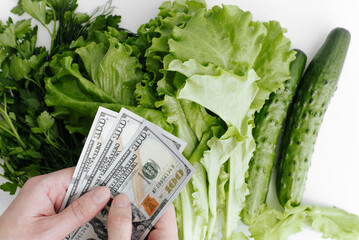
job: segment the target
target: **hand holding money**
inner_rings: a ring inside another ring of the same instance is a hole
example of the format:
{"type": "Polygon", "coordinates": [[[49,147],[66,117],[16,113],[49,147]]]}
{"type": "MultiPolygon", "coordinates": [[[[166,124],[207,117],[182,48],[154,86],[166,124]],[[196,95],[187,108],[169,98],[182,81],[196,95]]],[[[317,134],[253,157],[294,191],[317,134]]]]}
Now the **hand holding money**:
{"type": "MultiPolygon", "coordinates": [[[[56,213],[59,209],[61,203],[65,196],[66,189],[69,184],[75,168],[69,168],[60,171],[30,179],[21,190],[18,196],[0,218],[0,240],[27,239],[47,240],[50,239],[64,239],[68,234],[92,219],[106,204],[110,198],[110,190],[106,187],[99,187],[92,190],[74,202],[61,213],[56,213]]],[[[116,197],[113,201],[108,218],[108,229],[109,240],[113,239],[130,240],[132,231],[132,216],[129,199],[125,195],[121,194],[116,197]]],[[[163,215],[154,227],[154,229],[149,236],[148,240],[177,239],[177,229],[173,206],[171,206],[163,215]]]]}
{"type": "MultiPolygon", "coordinates": [[[[65,197],[60,210],[61,211],[92,189],[99,186],[107,186],[111,193],[111,200],[122,193],[129,197],[131,209],[132,228],[131,239],[143,240],[151,230],[194,173],[194,169],[181,154],[186,144],[176,137],[124,108],[119,113],[100,107],[94,120],[65,197]]],[[[66,239],[109,239],[107,223],[111,201],[93,219],[76,230],[66,237],[66,239]]]]}
{"type": "Polygon", "coordinates": [[[0,218],[0,240],[27,239],[62,239],[66,237],[68,233],[76,229],[92,219],[106,204],[110,198],[110,193],[107,187],[97,188],[73,202],[73,204],[60,213],[57,213],[65,196],[66,191],[74,171],[74,168],[69,168],[52,173],[32,178],[27,181],[16,198],[0,218]]]}

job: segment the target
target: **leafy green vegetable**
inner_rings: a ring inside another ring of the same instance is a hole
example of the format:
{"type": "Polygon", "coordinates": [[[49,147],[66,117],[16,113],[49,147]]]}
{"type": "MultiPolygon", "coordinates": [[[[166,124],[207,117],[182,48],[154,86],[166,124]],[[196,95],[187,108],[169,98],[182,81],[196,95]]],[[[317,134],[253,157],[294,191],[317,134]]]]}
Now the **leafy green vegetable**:
{"type": "Polygon", "coordinates": [[[45,98],[47,106],[54,106],[56,110],[51,113],[59,119],[64,119],[67,128],[71,133],[78,132],[84,135],[88,133],[90,127],[93,119],[99,106],[106,107],[118,111],[124,106],[142,116],[168,130],[172,129],[171,125],[167,123],[162,113],[158,111],[141,107],[135,107],[135,86],[142,78],[141,66],[137,59],[131,56],[131,47],[120,42],[121,39],[115,38],[107,33],[103,35],[107,40],[108,45],[92,42],[94,41],[83,42],[84,46],[76,49],[75,51],[80,57],[82,61],[78,63],[74,62],[78,59],[74,52],[66,52],[55,56],[50,64],[50,69],[55,76],[46,79],[46,94],[45,98]],[[80,69],[82,65],[86,69],[80,69]]]}
{"type": "Polygon", "coordinates": [[[102,43],[98,43],[92,42],[82,47],[76,49],[75,51],[80,57],[83,62],[88,75],[90,76],[92,80],[95,80],[97,71],[103,59],[106,54],[107,50],[106,46],[102,43]]]}
{"type": "Polygon", "coordinates": [[[256,240],[286,239],[291,235],[300,232],[303,226],[310,227],[319,232],[323,232],[323,238],[327,238],[349,240],[356,240],[359,236],[359,218],[354,215],[337,208],[314,206],[306,206],[292,207],[288,204],[283,212],[279,212],[264,205],[260,211],[260,213],[256,218],[255,222],[251,225],[249,230],[252,234],[252,237],[256,240]]]}
{"type": "Polygon", "coordinates": [[[10,23],[2,32],[0,35],[0,43],[2,47],[7,47],[16,48],[16,37],[15,33],[14,24],[10,23]]]}
{"type": "Polygon", "coordinates": [[[191,59],[196,59],[202,64],[213,63],[226,69],[231,69],[235,74],[242,75],[248,71],[255,60],[261,48],[261,43],[267,32],[265,26],[259,22],[252,22],[250,12],[244,12],[235,6],[224,5],[223,8],[217,6],[211,9],[209,13],[203,8],[196,13],[186,24],[185,28],[175,27],[172,33],[172,37],[169,41],[170,51],[179,59],[183,61],[191,59]]]}
{"type": "Polygon", "coordinates": [[[122,103],[126,105],[134,105],[135,101],[134,96],[134,92],[136,84],[140,81],[142,77],[141,66],[136,58],[130,56],[131,52],[131,48],[126,48],[126,46],[110,38],[110,46],[106,54],[102,60],[97,71],[96,78],[93,80],[96,85],[102,88],[105,92],[109,93],[114,96],[117,101],[122,103]]]}
{"type": "MultiPolygon", "coordinates": [[[[180,99],[184,98],[197,103],[219,116],[226,124],[228,129],[217,141],[213,140],[208,141],[208,147],[217,142],[209,151],[204,153],[204,159],[200,161],[206,169],[208,181],[209,217],[208,222],[207,239],[217,234],[218,229],[216,229],[219,215],[223,215],[225,220],[222,231],[224,238],[234,237],[234,231],[239,223],[239,213],[243,207],[243,203],[246,192],[246,186],[244,180],[249,161],[255,146],[251,132],[253,125],[254,112],[259,110],[269,94],[268,89],[275,91],[280,85],[279,81],[284,81],[289,76],[288,65],[293,59],[293,52],[289,52],[290,42],[283,37],[283,31],[278,24],[273,23],[269,24],[255,23],[251,22],[251,15],[233,6],[226,6],[222,8],[216,7],[210,10],[199,9],[184,27],[174,27],[172,37],[168,41],[172,57],[167,57],[163,60],[169,71],[176,71],[186,76],[185,82],[176,76],[173,80],[173,85],[180,89],[176,96],[180,99]],[[275,43],[281,47],[271,46],[271,48],[279,48],[278,55],[272,55],[261,49],[260,45],[270,49],[269,40],[274,36],[278,39],[275,43]],[[267,72],[269,68],[275,68],[275,66],[284,66],[271,72],[277,72],[278,76],[262,75],[263,80],[261,85],[256,83],[261,76],[255,72],[267,72]],[[232,145],[222,145],[225,141],[232,140],[232,145]],[[275,61],[283,61],[283,65],[276,65],[275,61]],[[263,70],[256,62],[262,61],[263,70]],[[241,44],[252,47],[243,48],[241,44]],[[232,26],[233,21],[239,23],[232,26]],[[238,32],[233,26],[239,27],[238,32]],[[252,51],[251,54],[242,51],[252,51]],[[282,57],[278,58],[281,53],[282,57]],[[268,33],[268,29],[272,31],[268,33]],[[180,61],[184,61],[182,65],[180,61]]],[[[165,87],[165,92],[171,89],[160,80],[158,84],[165,87]]],[[[182,217],[184,222],[197,216],[182,217]]],[[[182,209],[184,209],[184,200],[190,197],[182,199],[182,209]]]]}
{"type": "Polygon", "coordinates": [[[35,127],[31,129],[33,132],[38,133],[45,133],[49,130],[50,130],[53,125],[54,125],[55,121],[51,115],[49,115],[49,113],[45,111],[46,112],[41,113],[41,114],[37,119],[38,127],[35,127]]]}
{"type": "Polygon", "coordinates": [[[2,191],[6,191],[8,192],[12,195],[14,195],[16,191],[18,186],[17,185],[16,183],[11,182],[7,182],[5,183],[1,185],[0,184],[0,189],[4,190],[2,191]]]}
{"type": "Polygon", "coordinates": [[[45,26],[46,24],[46,3],[41,1],[40,2],[29,0],[22,0],[21,2],[23,10],[27,13],[32,17],[37,20],[43,25],[45,26]]]}
{"type": "MultiPolygon", "coordinates": [[[[45,81],[54,77],[50,67],[52,62],[59,58],[66,49],[70,49],[70,42],[82,36],[95,35],[90,29],[104,35],[104,26],[99,27],[99,22],[84,15],[74,13],[77,6],[76,1],[67,0],[63,1],[54,0],[48,1],[41,1],[21,0],[13,12],[22,15],[25,11],[34,19],[40,22],[49,32],[52,43],[67,33],[69,29],[75,38],[66,37],[67,42],[63,42],[55,47],[51,45],[51,54],[43,47],[37,47],[37,26],[31,28],[31,19],[18,21],[14,23],[10,17],[6,24],[0,23],[0,97],[2,101],[0,108],[0,156],[2,160],[0,164],[4,171],[1,176],[10,181],[3,184],[0,188],[14,194],[17,188],[22,186],[29,177],[50,172],[66,167],[75,165],[82,147],[84,135],[72,134],[65,128],[65,122],[55,116],[53,109],[45,104],[45,96],[46,92],[45,81]],[[53,29],[50,31],[51,20],[53,29]],[[91,29],[91,22],[95,25],[91,29]],[[63,31],[64,26],[68,29],[63,31]]],[[[111,26],[117,25],[118,30],[118,18],[111,16],[111,26]]],[[[107,12],[100,16],[102,22],[107,20],[107,12]]],[[[57,74],[66,69],[57,67],[57,74]]],[[[109,95],[106,99],[113,99],[109,95]]]]}

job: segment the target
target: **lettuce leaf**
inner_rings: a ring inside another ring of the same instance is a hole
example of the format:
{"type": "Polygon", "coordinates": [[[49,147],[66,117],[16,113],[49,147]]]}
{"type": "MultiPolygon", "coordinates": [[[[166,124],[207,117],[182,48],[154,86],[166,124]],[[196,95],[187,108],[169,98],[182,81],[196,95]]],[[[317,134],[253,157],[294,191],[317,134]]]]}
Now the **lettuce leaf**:
{"type": "Polygon", "coordinates": [[[102,43],[99,43],[91,42],[82,47],[76,49],[75,51],[80,57],[83,63],[87,73],[93,81],[96,79],[96,74],[99,67],[103,59],[106,54],[107,50],[106,46],[102,43]]]}
{"type": "Polygon", "coordinates": [[[247,76],[239,76],[224,70],[220,68],[218,76],[202,75],[197,75],[189,76],[184,86],[180,91],[177,98],[190,100],[201,105],[220,116],[225,121],[228,126],[233,126],[241,132],[242,126],[246,128],[248,124],[247,122],[243,123],[243,120],[247,114],[250,107],[256,95],[258,88],[255,82],[259,79],[254,70],[249,71],[247,76]],[[226,102],[226,106],[222,104],[226,102]]]}
{"type": "Polygon", "coordinates": [[[355,215],[348,213],[341,209],[333,207],[309,206],[304,205],[296,207],[286,206],[283,212],[270,208],[265,205],[263,205],[259,215],[255,218],[254,222],[249,229],[252,235],[250,236],[257,240],[285,240],[291,235],[300,232],[303,227],[309,227],[319,232],[323,233],[322,238],[328,238],[346,240],[357,240],[359,237],[359,218],[355,215]]]}
{"type": "Polygon", "coordinates": [[[191,158],[198,171],[180,196],[176,204],[176,209],[181,216],[178,220],[180,235],[183,239],[215,239],[220,230],[224,239],[244,238],[244,234],[234,232],[240,221],[239,214],[244,205],[245,196],[248,192],[245,182],[245,177],[249,161],[255,148],[255,144],[251,133],[254,126],[254,113],[260,109],[271,92],[276,91],[289,76],[289,64],[294,58],[294,52],[290,50],[290,41],[284,37],[284,31],[277,22],[266,23],[252,22],[252,14],[241,10],[236,6],[214,7],[208,11],[203,4],[190,1],[176,1],[171,4],[167,2],[161,6],[159,15],[141,30],[141,37],[151,37],[146,41],[149,46],[145,53],[146,61],[146,70],[153,73],[157,94],[164,99],[155,104],[165,113],[169,122],[175,126],[174,134],[189,142],[184,155],[191,158]],[[206,140],[206,146],[201,154],[194,154],[199,150],[195,146],[203,142],[202,138],[209,128],[205,125],[212,126],[212,137],[206,140]],[[204,178],[206,176],[207,185],[200,186],[197,181],[204,178]],[[205,214],[205,209],[198,206],[197,201],[210,208],[205,214]],[[217,118],[211,119],[212,114],[217,118]]]}
{"type": "Polygon", "coordinates": [[[115,98],[119,102],[126,105],[135,105],[135,100],[134,93],[136,84],[141,81],[142,77],[141,65],[136,57],[131,57],[131,53],[132,49],[124,44],[122,44],[114,38],[111,37],[109,38],[110,46],[106,54],[103,58],[97,70],[96,76],[93,80],[95,84],[115,98]]]}
{"type": "Polygon", "coordinates": [[[150,109],[139,106],[136,107],[119,102],[116,98],[109,93],[86,78],[81,73],[78,64],[74,62],[73,53],[64,53],[61,55],[57,55],[50,64],[52,71],[55,76],[46,79],[46,92],[45,100],[47,105],[54,107],[52,115],[59,119],[63,119],[67,129],[72,133],[77,132],[86,135],[90,128],[92,120],[96,113],[99,105],[119,112],[123,106],[139,115],[146,118],[154,123],[171,132],[173,131],[173,126],[168,123],[162,112],[154,109],[150,109]]]}
{"type": "Polygon", "coordinates": [[[269,97],[270,93],[281,87],[281,84],[288,78],[289,74],[288,62],[294,61],[295,56],[295,52],[290,50],[290,40],[283,35],[287,31],[282,28],[278,22],[274,21],[267,23],[253,22],[251,13],[243,11],[236,6],[224,5],[222,8],[217,6],[207,11],[203,9],[197,11],[195,15],[188,21],[185,27],[175,27],[169,40],[170,52],[177,58],[184,62],[195,58],[200,64],[205,65],[211,63],[231,71],[235,74],[242,76],[245,75],[252,69],[256,72],[260,79],[258,83],[259,89],[259,93],[253,103],[252,107],[258,111],[263,105],[265,100],[269,97]]]}
{"type": "Polygon", "coordinates": [[[261,43],[267,32],[265,26],[259,22],[252,22],[252,15],[248,12],[244,12],[236,6],[223,5],[223,8],[216,6],[210,10],[201,9],[189,20],[184,28],[175,27],[172,33],[172,37],[169,41],[170,51],[179,59],[183,61],[191,59],[195,59],[204,65],[209,63],[213,63],[223,68],[232,70],[235,74],[244,75],[251,67],[261,49],[261,43]]]}
{"type": "Polygon", "coordinates": [[[157,106],[160,106],[162,111],[167,118],[168,122],[174,125],[174,134],[183,140],[186,141],[187,145],[184,151],[183,150],[183,155],[188,159],[192,154],[198,144],[198,140],[195,134],[190,126],[184,113],[181,104],[179,100],[172,96],[166,95],[163,101],[157,106]]]}
{"type": "Polygon", "coordinates": [[[96,43],[92,42],[86,46],[76,49],[76,51],[80,56],[83,62],[87,72],[90,76],[94,84],[115,98],[119,102],[126,105],[135,105],[134,93],[136,84],[141,81],[142,77],[141,66],[137,58],[131,56],[132,49],[124,44],[120,43],[117,39],[110,37],[108,38],[109,44],[108,50],[103,43],[96,43]]]}
{"type": "Polygon", "coordinates": [[[337,208],[314,206],[310,206],[310,217],[312,221],[312,227],[317,231],[323,233],[323,238],[329,238],[347,240],[353,240],[359,238],[359,217],[353,214],[348,213],[341,209],[337,208]]]}
{"type": "Polygon", "coordinates": [[[243,206],[238,202],[243,202],[246,191],[244,180],[248,163],[255,146],[253,139],[248,130],[248,115],[251,116],[254,111],[249,109],[258,89],[255,83],[258,79],[254,71],[249,71],[248,76],[239,76],[226,71],[221,68],[213,68],[211,65],[206,68],[200,67],[196,61],[191,61],[195,69],[199,69],[201,73],[212,73],[219,74],[214,76],[197,74],[189,75],[193,73],[190,69],[190,62],[185,62],[182,67],[177,60],[173,63],[169,64],[169,70],[177,69],[178,71],[185,70],[181,73],[188,75],[185,84],[178,94],[179,99],[183,98],[197,103],[215,113],[230,126],[226,132],[218,137],[214,137],[208,141],[209,151],[204,152],[204,156],[201,162],[206,170],[208,179],[208,194],[210,214],[207,238],[211,238],[213,234],[218,233],[215,229],[217,218],[218,207],[222,206],[222,210],[226,209],[226,216],[234,216],[224,225],[230,236],[239,223],[239,213],[243,206]],[[230,164],[230,168],[238,170],[234,176],[223,171],[223,165],[231,158],[230,164]],[[233,180],[229,181],[230,191],[226,194],[223,189],[228,180],[223,176],[229,176],[233,180]],[[248,149],[242,148],[248,144],[244,141],[250,142],[248,149]],[[218,194],[218,185],[222,185],[218,194]],[[220,184],[217,182],[221,174],[220,184]],[[241,129],[245,126],[245,130],[241,129]],[[238,178],[237,182],[234,178],[238,178]]]}
{"type": "Polygon", "coordinates": [[[146,62],[147,71],[153,73],[153,77],[158,80],[162,78],[162,74],[160,71],[163,67],[162,62],[163,58],[169,51],[168,39],[172,33],[174,27],[183,27],[192,16],[200,9],[205,9],[206,6],[204,1],[194,1],[196,0],[186,1],[173,1],[173,4],[169,1],[164,2],[159,8],[160,11],[157,17],[146,24],[144,24],[138,29],[138,33],[143,45],[148,46],[145,50],[146,62]]]}
{"type": "Polygon", "coordinates": [[[177,220],[180,239],[204,239],[207,231],[208,213],[207,177],[207,174],[203,166],[199,161],[203,156],[204,151],[208,150],[207,141],[213,137],[213,131],[209,130],[203,134],[203,136],[192,155],[189,161],[196,170],[196,174],[192,178],[190,182],[186,185],[185,189],[175,201],[177,216],[177,220]]]}

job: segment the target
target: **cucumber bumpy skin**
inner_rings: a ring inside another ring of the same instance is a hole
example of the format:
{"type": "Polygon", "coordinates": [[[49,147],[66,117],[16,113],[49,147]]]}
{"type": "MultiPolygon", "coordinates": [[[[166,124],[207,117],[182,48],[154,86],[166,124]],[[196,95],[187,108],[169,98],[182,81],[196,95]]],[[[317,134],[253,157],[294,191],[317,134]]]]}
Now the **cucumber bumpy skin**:
{"type": "Polygon", "coordinates": [[[350,33],[346,29],[340,28],[335,28],[329,34],[326,40],[309,64],[299,85],[291,107],[289,115],[286,121],[286,127],[284,130],[282,142],[280,148],[276,181],[277,193],[278,198],[281,205],[285,206],[288,201],[292,206],[296,206],[301,203],[311,159],[317,135],[330,100],[337,88],[338,81],[344,62],[349,45],[350,39],[350,33]]]}
{"type": "Polygon", "coordinates": [[[284,84],[283,89],[279,89],[276,93],[272,93],[261,110],[255,115],[255,127],[252,132],[256,142],[256,150],[249,164],[249,166],[247,182],[250,194],[246,196],[246,200],[245,207],[242,212],[243,221],[247,224],[250,224],[256,215],[259,207],[261,205],[266,201],[268,190],[276,155],[276,150],[279,136],[289,107],[303,73],[305,66],[307,57],[302,51],[295,49],[296,53],[296,59],[290,64],[290,72],[291,78],[285,81],[284,84]]]}

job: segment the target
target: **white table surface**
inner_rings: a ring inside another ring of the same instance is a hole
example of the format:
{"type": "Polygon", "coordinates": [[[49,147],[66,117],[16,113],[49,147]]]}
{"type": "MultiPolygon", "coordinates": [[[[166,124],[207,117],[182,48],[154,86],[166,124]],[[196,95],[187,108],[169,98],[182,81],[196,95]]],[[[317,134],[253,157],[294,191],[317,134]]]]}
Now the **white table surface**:
{"type": "MultiPolygon", "coordinates": [[[[338,89],[331,101],[318,136],[313,156],[303,200],[303,204],[316,204],[326,206],[336,206],[359,216],[359,138],[359,82],[359,2],[355,0],[277,0],[207,0],[209,6],[222,3],[229,4],[236,4],[242,9],[252,12],[254,20],[266,21],[271,20],[278,20],[288,31],[287,36],[291,39],[293,48],[298,48],[306,53],[309,61],[324,41],[329,32],[336,27],[343,27],[349,30],[352,36],[351,43],[339,83],[338,89]]],[[[132,0],[125,1],[113,0],[113,4],[118,7],[114,13],[122,15],[123,27],[135,31],[139,25],[156,16],[158,6],[164,0],[132,0]]],[[[90,12],[97,6],[105,3],[105,0],[78,0],[80,11],[90,12]]],[[[10,10],[17,1],[13,0],[1,0],[0,15],[0,20],[5,21],[10,14],[10,10]]],[[[306,239],[310,240],[321,239],[320,234],[309,230],[304,231],[289,238],[293,240],[306,239]]],[[[5,210],[15,197],[0,191],[0,214],[5,210]]],[[[49,45],[45,32],[40,30],[39,44],[49,45]]],[[[273,189],[269,197],[269,204],[273,206],[277,204],[273,189]]]]}

